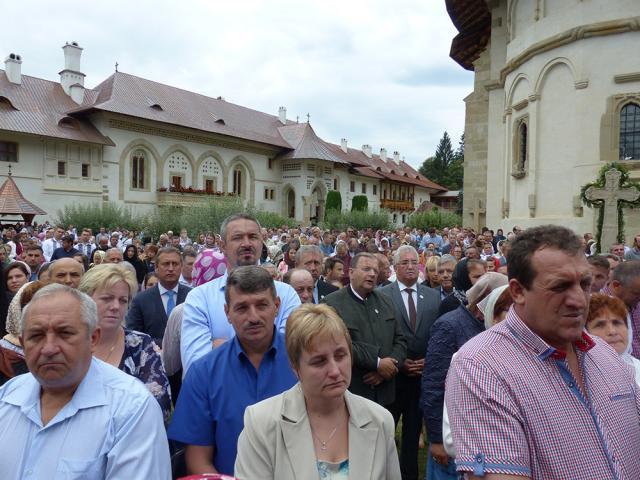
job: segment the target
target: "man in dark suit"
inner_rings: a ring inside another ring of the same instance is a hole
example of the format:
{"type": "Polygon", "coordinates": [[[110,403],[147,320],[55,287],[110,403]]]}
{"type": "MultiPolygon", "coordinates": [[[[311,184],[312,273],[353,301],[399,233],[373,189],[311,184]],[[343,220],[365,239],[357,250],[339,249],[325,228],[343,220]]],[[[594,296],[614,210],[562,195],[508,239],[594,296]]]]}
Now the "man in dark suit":
{"type": "Polygon", "coordinates": [[[157,285],[136,295],[133,300],[126,319],[127,327],[150,335],[158,345],[161,345],[168,317],[172,309],[184,301],[191,288],[178,284],[182,268],[182,258],[180,252],[172,247],[166,247],[159,250],[156,259],[156,274],[158,278],[157,285]]]}
{"type": "Polygon", "coordinates": [[[322,267],[322,253],[319,247],[315,245],[303,245],[297,250],[295,258],[296,268],[301,268],[307,270],[312,276],[315,283],[313,294],[313,303],[318,304],[328,295],[338,289],[338,288],[320,278],[322,267]]]}
{"type": "Polygon", "coordinates": [[[400,325],[407,343],[407,359],[400,366],[400,371],[396,379],[396,390],[395,401],[389,408],[397,425],[401,416],[403,418],[402,437],[400,457],[402,480],[418,480],[418,444],[422,421],[422,417],[419,406],[422,371],[424,367],[424,356],[428,342],[431,328],[437,318],[440,304],[440,296],[438,292],[419,283],[418,254],[414,247],[404,244],[395,253],[393,258],[397,281],[378,290],[388,296],[393,302],[396,318],[400,325]]]}
{"type": "Polygon", "coordinates": [[[349,388],[351,392],[374,401],[382,406],[389,407],[395,400],[395,379],[399,368],[405,361],[407,346],[400,324],[395,318],[395,312],[390,298],[380,292],[376,287],[378,272],[378,261],[372,253],[360,253],[354,257],[350,267],[350,285],[325,297],[325,303],[335,309],[344,322],[352,338],[353,350],[352,380],[349,388]]]}

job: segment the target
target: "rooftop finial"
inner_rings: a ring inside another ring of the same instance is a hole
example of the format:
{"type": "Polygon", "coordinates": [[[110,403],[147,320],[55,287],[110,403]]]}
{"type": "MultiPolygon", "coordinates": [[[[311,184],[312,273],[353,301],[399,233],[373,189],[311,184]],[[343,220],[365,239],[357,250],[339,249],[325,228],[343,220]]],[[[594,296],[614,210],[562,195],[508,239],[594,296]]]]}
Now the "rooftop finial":
{"type": "Polygon", "coordinates": [[[118,67],[119,65],[117,61],[116,60],[115,67],[115,72],[118,72],[118,67]]]}
{"type": "Polygon", "coordinates": [[[12,176],[11,167],[13,166],[9,165],[8,166],[8,176],[10,177],[12,176]]]}
{"type": "Polygon", "coordinates": [[[310,115],[311,114],[307,113],[307,123],[310,123],[310,115]]]}

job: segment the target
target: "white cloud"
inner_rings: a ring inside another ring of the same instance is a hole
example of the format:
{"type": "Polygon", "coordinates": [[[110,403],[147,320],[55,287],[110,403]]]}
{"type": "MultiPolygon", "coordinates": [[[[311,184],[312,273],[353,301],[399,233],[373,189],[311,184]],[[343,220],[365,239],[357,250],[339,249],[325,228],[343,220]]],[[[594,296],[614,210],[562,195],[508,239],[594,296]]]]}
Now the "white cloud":
{"type": "Polygon", "coordinates": [[[472,89],[473,76],[448,57],[451,39],[457,33],[447,15],[444,3],[424,0],[307,2],[288,0],[226,2],[185,0],[178,2],[141,0],[137,2],[120,0],[72,5],[45,1],[9,2],[3,9],[4,24],[0,34],[1,56],[13,51],[23,56],[23,74],[56,80],[64,62],[60,47],[67,41],[76,40],[84,49],[82,64],[88,86],[93,87],[113,72],[117,60],[121,71],[215,97],[222,95],[229,101],[276,115],[279,105],[287,106],[289,118],[305,120],[308,111],[316,132],[326,140],[338,143],[345,136],[353,147],[368,143],[375,149],[399,150],[407,161],[418,167],[426,156],[432,155],[444,129],[456,140],[464,129],[464,98],[472,89]]]}

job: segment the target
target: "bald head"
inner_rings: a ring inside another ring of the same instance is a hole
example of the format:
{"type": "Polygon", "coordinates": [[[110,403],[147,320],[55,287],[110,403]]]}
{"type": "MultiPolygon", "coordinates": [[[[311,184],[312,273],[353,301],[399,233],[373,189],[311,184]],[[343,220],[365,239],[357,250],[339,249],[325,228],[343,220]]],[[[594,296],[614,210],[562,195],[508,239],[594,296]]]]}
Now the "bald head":
{"type": "Polygon", "coordinates": [[[301,303],[314,303],[313,293],[315,285],[315,282],[310,272],[301,268],[295,268],[297,269],[292,269],[287,272],[284,279],[285,283],[289,283],[294,289],[300,298],[301,303]]]}
{"type": "Polygon", "coordinates": [[[55,283],[65,285],[72,288],[78,288],[84,271],[84,266],[72,258],[62,258],[52,262],[50,269],[50,283],[55,283]]]}

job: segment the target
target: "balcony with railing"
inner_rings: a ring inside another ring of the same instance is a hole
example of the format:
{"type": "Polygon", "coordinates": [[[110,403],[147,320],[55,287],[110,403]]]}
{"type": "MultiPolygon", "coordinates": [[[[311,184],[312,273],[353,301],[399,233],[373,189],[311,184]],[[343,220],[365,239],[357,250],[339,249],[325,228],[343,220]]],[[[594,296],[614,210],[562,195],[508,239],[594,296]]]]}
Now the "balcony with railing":
{"type": "Polygon", "coordinates": [[[195,203],[209,200],[213,198],[223,198],[225,199],[238,197],[235,193],[229,193],[217,191],[201,189],[197,189],[190,187],[172,186],[168,188],[162,187],[157,190],[157,204],[160,206],[187,206],[195,203]]]}
{"type": "Polygon", "coordinates": [[[383,199],[381,201],[380,208],[388,210],[409,211],[413,211],[414,209],[413,201],[409,200],[399,200],[383,199]]]}

